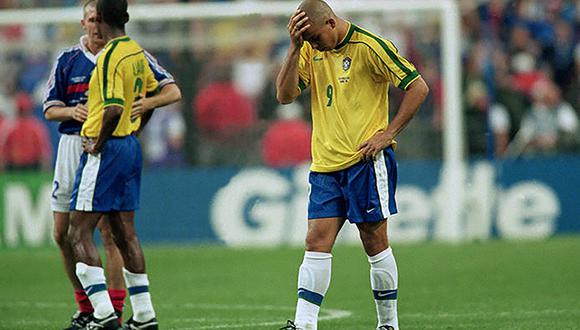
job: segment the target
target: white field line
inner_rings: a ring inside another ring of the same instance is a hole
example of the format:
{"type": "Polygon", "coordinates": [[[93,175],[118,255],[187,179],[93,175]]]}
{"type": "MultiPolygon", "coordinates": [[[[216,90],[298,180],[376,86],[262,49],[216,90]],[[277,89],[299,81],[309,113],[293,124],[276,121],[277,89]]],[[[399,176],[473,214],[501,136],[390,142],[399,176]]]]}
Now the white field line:
{"type": "MultiPolygon", "coordinates": [[[[564,314],[571,315],[580,315],[580,310],[574,309],[541,309],[537,310],[524,310],[501,312],[477,312],[455,313],[399,313],[399,319],[437,319],[450,320],[468,317],[492,318],[510,318],[526,316],[541,316],[560,315],[564,314]]],[[[192,303],[180,304],[162,304],[155,304],[164,308],[192,310],[196,309],[219,310],[233,310],[262,311],[268,310],[275,311],[293,311],[295,307],[264,305],[247,305],[239,304],[235,305],[219,304],[196,304],[192,303]]],[[[265,321],[251,322],[240,324],[222,324],[203,326],[196,326],[191,328],[183,327],[178,328],[184,330],[201,329],[226,329],[224,328],[234,329],[248,327],[283,326],[285,320],[276,320],[274,321],[265,321]]],[[[0,308],[5,309],[17,308],[42,309],[68,308],[71,304],[61,303],[18,301],[10,302],[0,303],[0,308]]],[[[353,313],[349,311],[334,309],[327,309],[323,308],[321,311],[320,321],[325,321],[350,317],[353,313]]],[[[221,322],[218,320],[201,317],[199,318],[187,318],[173,319],[184,323],[196,323],[221,322]]],[[[33,325],[47,325],[41,320],[20,320],[17,324],[22,326],[33,325]]],[[[5,322],[0,321],[0,326],[5,322]]]]}
{"type": "MultiPolygon", "coordinates": [[[[239,304],[235,305],[219,304],[196,304],[192,303],[180,304],[162,304],[157,304],[163,308],[195,310],[196,309],[219,310],[227,310],[268,311],[293,311],[295,307],[264,305],[247,305],[239,304]]],[[[183,330],[204,329],[234,329],[248,327],[281,326],[285,325],[285,320],[280,319],[276,320],[243,323],[227,324],[222,324],[203,326],[195,326],[194,328],[182,327],[178,328],[183,330]]],[[[16,307],[21,308],[44,309],[63,308],[69,306],[69,304],[61,303],[33,302],[19,301],[21,302],[4,303],[0,303],[0,308],[5,308],[16,307]]],[[[352,312],[343,310],[333,309],[323,309],[320,313],[319,321],[325,321],[350,317],[352,312]]],[[[206,318],[183,318],[176,320],[182,323],[197,323],[202,322],[204,323],[212,321],[206,318]]],[[[24,325],[38,325],[43,323],[38,321],[28,320],[18,323],[24,325]]]]}

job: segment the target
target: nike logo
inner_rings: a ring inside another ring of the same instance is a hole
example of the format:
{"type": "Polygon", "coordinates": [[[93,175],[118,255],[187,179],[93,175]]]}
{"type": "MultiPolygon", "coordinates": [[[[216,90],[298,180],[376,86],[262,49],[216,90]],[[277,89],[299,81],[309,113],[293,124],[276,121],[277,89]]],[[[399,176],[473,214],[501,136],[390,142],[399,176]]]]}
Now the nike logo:
{"type": "Polygon", "coordinates": [[[369,213],[373,212],[376,208],[373,208],[366,210],[367,213],[369,213]]]}
{"type": "Polygon", "coordinates": [[[378,291],[377,296],[381,298],[390,296],[391,295],[395,294],[395,292],[379,292],[378,291]]]}
{"type": "Polygon", "coordinates": [[[321,57],[314,57],[313,60],[316,61],[321,61],[324,59],[321,57]]]}

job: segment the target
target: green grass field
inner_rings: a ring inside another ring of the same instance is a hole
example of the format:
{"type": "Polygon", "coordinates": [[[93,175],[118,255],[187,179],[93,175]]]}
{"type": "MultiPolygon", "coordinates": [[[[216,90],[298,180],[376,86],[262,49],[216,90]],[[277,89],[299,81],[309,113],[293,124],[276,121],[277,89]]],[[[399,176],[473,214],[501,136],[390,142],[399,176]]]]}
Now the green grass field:
{"type": "MultiPolygon", "coordinates": [[[[565,237],[539,242],[508,242],[496,241],[455,246],[436,244],[394,246],[399,268],[399,314],[401,329],[580,329],[580,237],[565,237]]],[[[162,329],[276,329],[293,316],[297,271],[302,255],[301,249],[254,249],[234,250],[221,247],[147,247],[146,251],[153,298],[162,329]]],[[[0,329],[61,329],[75,308],[56,248],[49,249],[0,251],[0,329]]],[[[360,247],[337,247],[334,252],[332,283],[323,305],[319,329],[375,329],[375,312],[369,282],[368,264],[360,247]]]]}

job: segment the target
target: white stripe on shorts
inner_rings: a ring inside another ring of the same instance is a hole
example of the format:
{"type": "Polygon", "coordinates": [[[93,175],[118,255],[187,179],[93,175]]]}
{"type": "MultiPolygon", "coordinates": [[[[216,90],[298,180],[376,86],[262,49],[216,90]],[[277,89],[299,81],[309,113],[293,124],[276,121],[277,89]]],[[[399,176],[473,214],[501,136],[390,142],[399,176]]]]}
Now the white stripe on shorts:
{"type": "Polygon", "coordinates": [[[380,202],[382,214],[384,219],[390,216],[389,205],[389,196],[388,173],[385,158],[384,152],[382,149],[376,156],[373,162],[375,173],[376,187],[378,194],[380,202]]]}
{"type": "Polygon", "coordinates": [[[93,211],[93,201],[96,184],[97,177],[99,170],[100,165],[101,153],[96,156],[88,153],[88,158],[82,173],[77,195],[77,202],[74,210],[81,211],[93,211]]]}

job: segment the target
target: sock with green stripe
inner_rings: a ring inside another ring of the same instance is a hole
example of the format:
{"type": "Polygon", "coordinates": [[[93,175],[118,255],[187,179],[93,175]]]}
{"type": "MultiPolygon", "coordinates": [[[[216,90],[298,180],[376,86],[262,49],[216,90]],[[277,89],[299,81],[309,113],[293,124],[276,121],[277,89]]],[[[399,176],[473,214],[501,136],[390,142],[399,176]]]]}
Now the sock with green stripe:
{"type": "Polygon", "coordinates": [[[110,315],[114,312],[114,309],[106,287],[106,281],[103,267],[90,266],[80,262],[76,264],[76,274],[84,289],[94,309],[93,316],[98,319],[102,319],[110,315]]]}
{"type": "Polygon", "coordinates": [[[155,318],[155,312],[152,305],[151,296],[149,292],[149,281],[146,273],[140,274],[131,272],[124,268],[123,269],[123,274],[129,295],[133,313],[133,319],[138,322],[145,322],[155,318]]]}
{"type": "Polygon", "coordinates": [[[390,247],[374,256],[367,256],[371,267],[370,271],[371,287],[373,291],[376,306],[378,322],[378,327],[385,325],[389,325],[398,330],[397,306],[398,278],[397,268],[394,256],[390,247]]]}
{"type": "Polygon", "coordinates": [[[331,272],[331,263],[332,255],[328,253],[306,251],[304,257],[303,262],[299,268],[298,285],[298,299],[295,318],[295,322],[296,326],[302,329],[313,330],[317,329],[317,323],[320,306],[330,284],[331,272]]]}

